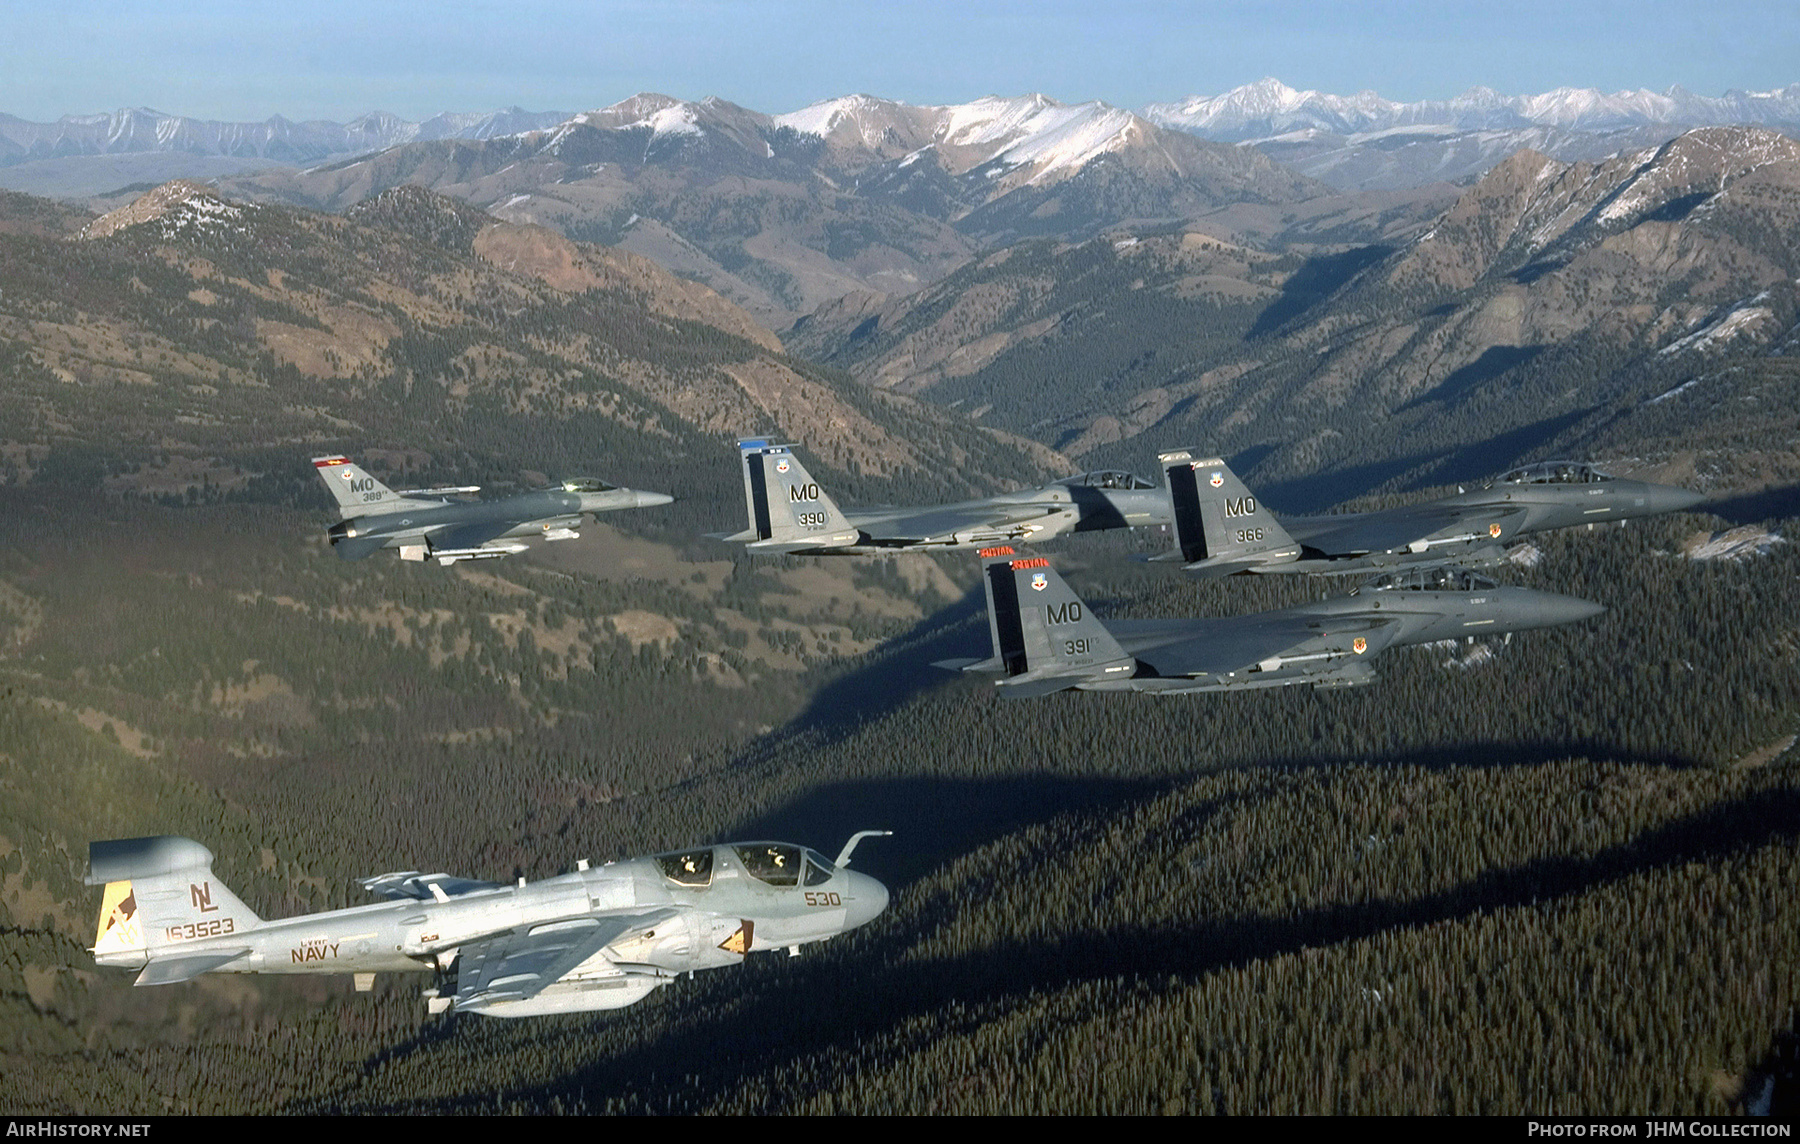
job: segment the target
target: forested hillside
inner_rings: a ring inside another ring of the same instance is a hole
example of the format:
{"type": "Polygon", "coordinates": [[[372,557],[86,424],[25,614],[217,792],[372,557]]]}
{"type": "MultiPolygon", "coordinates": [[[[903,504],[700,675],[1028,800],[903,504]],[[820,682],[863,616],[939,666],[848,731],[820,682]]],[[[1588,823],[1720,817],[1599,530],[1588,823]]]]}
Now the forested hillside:
{"type": "MultiPolygon", "coordinates": [[[[797,595],[758,567],[703,562],[691,582],[560,575],[526,563],[457,571],[341,564],[280,520],[232,508],[134,509],[69,529],[44,506],[15,503],[7,552],[0,756],[6,769],[5,1057],[12,1108],[76,1110],[1351,1111],[1729,1110],[1761,1096],[1800,1003],[1795,876],[1800,555],[1780,541],[1737,562],[1691,559],[1702,516],[1548,538],[1526,582],[1606,602],[1608,614],[1580,628],[1391,655],[1373,688],[1169,699],[1082,694],[1018,703],[924,665],[984,646],[970,566],[915,557],[853,565],[836,601],[813,580],[797,595]],[[353,878],[401,865],[534,878],[597,859],[728,837],[783,837],[826,848],[871,825],[896,830],[857,859],[897,891],[886,916],[809,954],[696,977],[619,1014],[512,1022],[425,1018],[414,980],[383,978],[370,996],[339,982],[219,978],[141,991],[87,960],[95,893],[79,885],[87,838],[169,830],[205,839],[224,879],[266,915],[361,901],[353,878]]],[[[1249,610],[1324,590],[1301,582],[1196,584],[1120,558],[1131,540],[1076,544],[1057,560],[1097,608],[1139,616],[1249,610]]]]}

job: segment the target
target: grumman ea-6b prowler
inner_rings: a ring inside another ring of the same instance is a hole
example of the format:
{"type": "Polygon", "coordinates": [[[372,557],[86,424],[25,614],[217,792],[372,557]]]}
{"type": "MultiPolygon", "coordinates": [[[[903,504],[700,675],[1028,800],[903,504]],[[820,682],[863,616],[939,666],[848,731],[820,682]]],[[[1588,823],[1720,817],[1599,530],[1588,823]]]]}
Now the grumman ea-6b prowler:
{"type": "Polygon", "coordinates": [[[1604,606],[1574,597],[1497,584],[1467,570],[1453,567],[1415,568],[1376,577],[1349,595],[1241,617],[1099,621],[1043,558],[1021,556],[1007,546],[982,551],[992,647],[990,658],[939,661],[945,669],[999,674],[1000,693],[1012,697],[1038,696],[1069,689],[1177,693],[1243,690],[1301,684],[1342,688],[1374,682],[1377,676],[1370,662],[1386,648],[1568,624],[1601,614],[1604,606]]]}
{"type": "Polygon", "coordinates": [[[1130,473],[1119,471],[1089,472],[1038,487],[966,502],[934,506],[842,510],[807,471],[789,445],[776,445],[762,439],[739,440],[749,528],[735,534],[713,534],[715,539],[744,543],[748,551],[767,554],[854,555],[951,548],[1050,538],[1067,533],[1162,524],[1169,522],[1169,501],[1165,491],[1130,473]]]}
{"type": "Polygon", "coordinates": [[[453,500],[454,496],[479,492],[479,486],[394,491],[385,486],[344,456],[314,457],[313,464],[339,506],[340,520],[327,533],[334,551],[345,560],[360,560],[383,548],[398,548],[401,559],[415,561],[434,559],[444,566],[463,560],[494,559],[526,550],[525,537],[553,541],[575,539],[585,514],[669,504],[674,499],[666,494],[615,487],[591,477],[570,478],[555,488],[522,493],[490,501],[453,500]]]}
{"type": "Polygon", "coordinates": [[[185,982],[205,973],[352,974],[358,991],[371,989],[376,972],[430,972],[435,983],[423,993],[429,1010],[516,1017],[622,1008],[689,972],[740,964],[748,954],[826,940],[873,920],[888,905],[888,890],[874,878],[846,868],[859,840],[889,832],[865,830],[851,837],[833,862],[804,847],[768,841],[717,845],[589,867],[534,883],[500,884],[408,871],[365,879],[364,887],[390,901],[277,920],[261,920],[212,874],[212,852],[185,837],[161,836],[91,843],[87,884],[105,886],[94,955],[98,965],[138,969],[137,986],[185,982]]]}
{"type": "Polygon", "coordinates": [[[1190,449],[1159,453],[1167,478],[1178,550],[1151,559],[1183,562],[1186,572],[1208,578],[1243,573],[1365,573],[1402,567],[1451,563],[1482,568],[1505,560],[1504,545],[1518,535],[1685,510],[1704,499],[1688,489],[1614,477],[1586,462],[1544,462],[1518,468],[1481,487],[1426,503],[1370,512],[1276,518],[1244,485],[1220,457],[1198,458],[1190,449]]]}

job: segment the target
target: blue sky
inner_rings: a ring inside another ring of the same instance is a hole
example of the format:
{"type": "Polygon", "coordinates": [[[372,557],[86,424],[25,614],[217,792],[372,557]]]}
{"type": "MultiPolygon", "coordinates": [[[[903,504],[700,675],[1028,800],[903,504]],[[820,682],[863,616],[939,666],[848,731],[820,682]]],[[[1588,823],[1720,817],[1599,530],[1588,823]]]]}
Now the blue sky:
{"type": "Polygon", "coordinates": [[[1395,99],[1443,98],[1480,83],[1512,95],[1563,86],[1664,89],[1675,83],[1710,96],[1731,88],[1763,90],[1800,81],[1800,3],[1543,0],[1216,3],[1157,0],[865,3],[806,0],[609,0],[496,3],[312,0],[297,2],[9,0],[0,29],[0,111],[35,120],[142,105],[206,119],[347,118],[376,108],[419,119],[441,110],[477,111],[509,105],[573,111],[605,105],[643,89],[689,98],[715,95],[766,112],[790,111],[821,98],[862,91],[916,103],[960,102],[983,94],[1040,91],[1069,102],[1097,98],[1125,107],[1221,91],[1271,74],[1294,86],[1346,93],[1370,89],[1395,99]]]}

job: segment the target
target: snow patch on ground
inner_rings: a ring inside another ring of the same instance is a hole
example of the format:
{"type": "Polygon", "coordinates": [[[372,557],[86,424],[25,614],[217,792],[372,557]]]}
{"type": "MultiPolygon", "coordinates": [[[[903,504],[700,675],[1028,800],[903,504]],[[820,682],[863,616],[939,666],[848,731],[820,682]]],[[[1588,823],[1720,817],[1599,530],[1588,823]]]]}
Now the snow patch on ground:
{"type": "Polygon", "coordinates": [[[1542,561],[1544,553],[1533,543],[1523,543],[1509,550],[1506,557],[1509,562],[1515,566],[1523,568],[1536,568],[1542,561]]]}
{"type": "Polygon", "coordinates": [[[1758,525],[1746,525],[1719,533],[1697,534],[1682,549],[1684,555],[1693,560],[1737,560],[1770,554],[1775,546],[1786,542],[1784,538],[1758,525]]]}
{"type": "Polygon", "coordinates": [[[1771,308],[1759,304],[1768,298],[1768,292],[1764,291],[1749,299],[1737,303],[1730,311],[1659,351],[1659,355],[1669,355],[1686,350],[1703,350],[1753,331],[1767,322],[1774,320],[1771,308]]]}
{"type": "Polygon", "coordinates": [[[1479,643],[1467,649],[1466,653],[1459,657],[1453,654],[1441,665],[1446,669],[1459,670],[1473,670],[1487,665],[1495,660],[1496,654],[1488,644],[1479,643]]]}
{"type": "MultiPolygon", "coordinates": [[[[1647,401],[1647,405],[1659,404],[1672,398],[1690,389],[1699,384],[1700,378],[1693,378],[1647,401]]],[[[1663,352],[1668,352],[1666,348],[1663,352]]]]}

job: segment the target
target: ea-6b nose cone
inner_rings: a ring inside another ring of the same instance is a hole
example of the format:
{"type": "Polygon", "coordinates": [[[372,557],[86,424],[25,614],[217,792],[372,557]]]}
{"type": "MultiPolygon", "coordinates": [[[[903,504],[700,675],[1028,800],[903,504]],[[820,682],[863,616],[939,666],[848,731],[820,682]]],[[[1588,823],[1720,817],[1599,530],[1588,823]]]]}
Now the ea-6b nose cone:
{"type": "Polygon", "coordinates": [[[870,876],[853,871],[846,871],[849,877],[852,901],[847,904],[846,917],[846,928],[853,928],[866,924],[884,911],[889,902],[889,892],[883,884],[870,876]]]}

